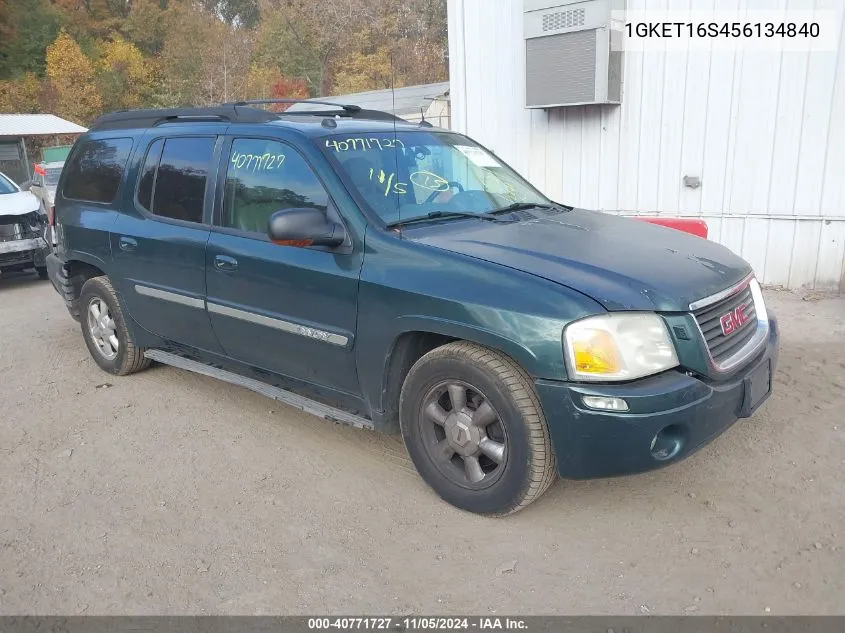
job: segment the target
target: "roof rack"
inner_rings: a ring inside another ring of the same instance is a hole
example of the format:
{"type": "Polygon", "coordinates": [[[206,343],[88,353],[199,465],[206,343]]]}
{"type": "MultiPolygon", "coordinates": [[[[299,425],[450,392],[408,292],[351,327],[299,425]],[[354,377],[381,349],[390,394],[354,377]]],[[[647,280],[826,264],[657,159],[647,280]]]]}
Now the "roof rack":
{"type": "Polygon", "coordinates": [[[187,122],[224,122],[259,123],[279,119],[278,113],[269,112],[261,109],[235,106],[231,104],[221,106],[194,108],[147,109],[117,111],[99,117],[91,126],[90,130],[125,129],[152,127],[166,123],[187,122]]]}
{"type": "Polygon", "coordinates": [[[234,102],[226,105],[240,106],[278,104],[308,104],[330,106],[336,108],[332,110],[323,109],[319,110],[288,110],[278,113],[281,116],[312,116],[333,117],[404,122],[407,121],[385,111],[362,109],[359,105],[349,104],[342,104],[328,101],[304,99],[281,98],[279,99],[265,99],[234,102]]]}
{"type": "Polygon", "coordinates": [[[282,104],[292,104],[305,103],[331,106],[342,109],[344,111],[353,114],[361,111],[360,106],[319,100],[298,99],[290,98],[279,98],[277,99],[264,99],[240,101],[223,104],[224,105],[242,106],[253,105],[282,104]]]}
{"type": "Polygon", "coordinates": [[[375,110],[366,110],[356,105],[347,105],[324,101],[315,101],[296,99],[268,99],[228,103],[217,106],[186,108],[123,110],[101,116],[92,123],[90,130],[110,130],[154,127],[162,124],[184,122],[260,123],[277,120],[284,116],[317,116],[327,118],[352,118],[356,119],[407,122],[402,119],[386,112],[375,110]],[[331,106],[335,109],[274,112],[248,106],[272,104],[278,103],[290,104],[297,103],[331,106]]]}

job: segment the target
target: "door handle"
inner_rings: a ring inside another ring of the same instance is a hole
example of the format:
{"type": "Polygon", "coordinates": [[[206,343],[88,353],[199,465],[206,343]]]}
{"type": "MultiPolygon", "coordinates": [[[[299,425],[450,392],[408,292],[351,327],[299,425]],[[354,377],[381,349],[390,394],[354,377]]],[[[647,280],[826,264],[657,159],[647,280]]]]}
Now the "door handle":
{"type": "Polygon", "coordinates": [[[214,265],[216,269],[225,272],[233,272],[237,270],[238,264],[237,260],[235,258],[223,255],[217,255],[214,259],[214,265]]]}
{"type": "Polygon", "coordinates": [[[128,252],[132,252],[136,250],[138,245],[137,241],[133,238],[122,236],[119,240],[119,248],[123,251],[128,252]]]}

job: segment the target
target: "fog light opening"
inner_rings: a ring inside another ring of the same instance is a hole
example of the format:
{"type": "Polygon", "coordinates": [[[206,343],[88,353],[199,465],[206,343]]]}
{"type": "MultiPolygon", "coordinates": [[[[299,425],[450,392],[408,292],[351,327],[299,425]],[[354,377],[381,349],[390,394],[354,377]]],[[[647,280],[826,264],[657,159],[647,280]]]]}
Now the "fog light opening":
{"type": "Polygon", "coordinates": [[[686,434],[682,426],[675,425],[669,425],[656,434],[651,443],[650,449],[652,457],[658,461],[664,461],[672,459],[679,454],[684,444],[686,434]]]}
{"type": "Polygon", "coordinates": [[[629,409],[627,402],[622,398],[599,396],[583,396],[583,401],[586,406],[594,409],[612,411],[628,411],[629,409]]]}

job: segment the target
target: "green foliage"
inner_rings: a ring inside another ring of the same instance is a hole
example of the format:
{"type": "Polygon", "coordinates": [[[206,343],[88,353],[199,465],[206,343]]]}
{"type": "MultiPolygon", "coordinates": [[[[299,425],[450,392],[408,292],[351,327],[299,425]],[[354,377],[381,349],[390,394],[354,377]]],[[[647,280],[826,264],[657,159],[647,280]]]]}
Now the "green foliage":
{"type": "Polygon", "coordinates": [[[195,0],[0,0],[0,109],[23,111],[52,111],[84,124],[105,111],[128,108],[212,104],[230,100],[279,96],[318,96],[445,80],[448,75],[446,13],[446,0],[195,0]]]}
{"type": "Polygon", "coordinates": [[[148,102],[153,90],[154,75],[148,63],[135,45],[120,38],[116,38],[104,44],[101,56],[98,63],[98,84],[105,111],[138,108],[148,102]]]}
{"type": "Polygon", "coordinates": [[[45,66],[45,48],[55,39],[61,24],[61,15],[50,6],[46,0],[5,0],[0,11],[0,79],[9,78],[31,72],[43,77],[45,66]]]}
{"type": "Polygon", "coordinates": [[[169,8],[167,3],[159,0],[133,0],[129,14],[123,24],[121,30],[125,38],[134,44],[147,56],[154,56],[160,53],[164,45],[168,32],[168,25],[167,20],[171,17],[173,10],[169,8]]]}

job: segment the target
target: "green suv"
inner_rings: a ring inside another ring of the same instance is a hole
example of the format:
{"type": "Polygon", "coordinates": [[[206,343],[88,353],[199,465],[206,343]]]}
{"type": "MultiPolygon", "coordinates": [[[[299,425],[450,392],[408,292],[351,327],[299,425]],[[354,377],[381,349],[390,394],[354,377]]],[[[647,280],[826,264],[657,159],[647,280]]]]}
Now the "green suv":
{"type": "Polygon", "coordinates": [[[59,182],[54,219],[58,246],[47,261],[50,277],[80,327],[93,359],[106,371],[123,376],[161,362],[236,383],[328,419],[401,434],[419,473],[444,500],[469,511],[500,516],[521,509],[540,496],[557,477],[588,478],[646,471],[681,460],[743,417],[749,417],[769,395],[777,357],[777,328],[748,263],[718,244],[674,230],[561,204],[548,199],[488,150],[465,136],[350,105],[319,104],[306,111],[274,113],[240,103],[208,108],[119,112],[102,117],[75,143],[59,182]]]}

